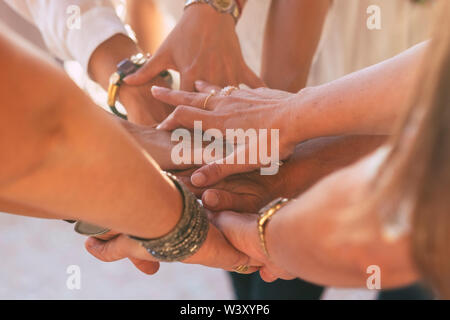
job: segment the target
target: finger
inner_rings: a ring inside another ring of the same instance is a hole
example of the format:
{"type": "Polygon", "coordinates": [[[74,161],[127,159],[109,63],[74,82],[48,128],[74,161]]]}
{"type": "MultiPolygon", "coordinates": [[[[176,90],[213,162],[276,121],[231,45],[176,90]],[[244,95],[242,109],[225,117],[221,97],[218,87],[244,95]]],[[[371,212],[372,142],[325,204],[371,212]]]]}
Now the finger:
{"type": "Polygon", "coordinates": [[[129,258],[129,259],[135,266],[138,269],[142,272],[149,275],[152,275],[158,272],[160,265],[158,262],[154,262],[143,260],[133,258],[129,258]]]}
{"type": "Polygon", "coordinates": [[[188,106],[180,106],[175,109],[175,111],[168,116],[157,128],[159,130],[172,131],[178,128],[194,129],[194,121],[201,121],[203,131],[209,129],[214,123],[213,121],[214,117],[211,113],[205,110],[192,107],[188,106]]]}
{"type": "Polygon", "coordinates": [[[195,91],[195,86],[194,84],[195,78],[188,73],[182,73],[180,77],[180,88],[182,91],[191,92],[195,91]]]}
{"type": "Polygon", "coordinates": [[[212,90],[216,90],[216,92],[220,92],[220,91],[222,88],[218,86],[214,85],[211,84],[205,81],[199,80],[195,82],[195,87],[198,92],[205,93],[209,94],[212,90]]]}
{"type": "Polygon", "coordinates": [[[138,259],[152,261],[156,261],[137,241],[133,240],[128,237],[124,235],[121,235],[109,241],[102,241],[91,237],[86,240],[85,246],[88,252],[98,259],[105,262],[110,262],[119,260],[130,257],[138,259]]]}
{"type": "Polygon", "coordinates": [[[215,213],[211,221],[224,235],[229,242],[237,249],[245,253],[249,256],[257,261],[265,262],[266,258],[259,248],[260,245],[257,230],[257,214],[248,214],[238,213],[231,211],[222,211],[224,212],[215,213]]]}
{"type": "Polygon", "coordinates": [[[202,108],[205,101],[208,95],[203,93],[199,93],[182,91],[174,90],[162,87],[157,86],[153,86],[151,90],[154,98],[160,101],[173,106],[186,105],[195,107],[202,108]]]}
{"type": "Polygon", "coordinates": [[[225,270],[232,271],[242,265],[251,266],[246,273],[252,273],[259,270],[260,263],[251,259],[243,253],[237,250],[232,246],[228,242],[221,233],[215,226],[211,225],[206,239],[204,243],[197,253],[182,262],[206,265],[210,267],[220,268],[225,270]]]}
{"type": "Polygon", "coordinates": [[[260,206],[257,197],[245,194],[240,194],[232,193],[227,191],[214,189],[209,189],[204,192],[202,196],[202,201],[205,207],[213,211],[218,211],[231,210],[239,212],[256,212],[260,206]]]}
{"type": "Polygon", "coordinates": [[[163,53],[157,53],[149,59],[147,63],[143,66],[136,72],[124,78],[124,82],[130,85],[142,85],[147,83],[158,76],[161,72],[168,69],[172,67],[172,63],[170,63],[170,55],[163,53]]]}
{"type": "Polygon", "coordinates": [[[243,83],[247,85],[251,88],[255,88],[266,87],[265,83],[248,67],[246,67],[247,69],[245,73],[244,72],[243,83]]]}
{"type": "Polygon", "coordinates": [[[268,283],[271,283],[277,280],[278,278],[267,270],[268,269],[264,267],[259,270],[260,276],[262,280],[268,283]]]}
{"type": "Polygon", "coordinates": [[[201,187],[210,186],[215,184],[227,177],[235,174],[253,171],[260,166],[253,164],[226,164],[228,158],[235,156],[234,153],[227,157],[227,158],[207,164],[196,171],[194,173],[191,178],[192,184],[197,187],[201,187]]]}
{"type": "Polygon", "coordinates": [[[200,188],[198,188],[192,185],[191,181],[190,176],[178,176],[177,174],[177,177],[181,182],[185,184],[188,189],[197,197],[200,198],[205,190],[206,189],[200,188]]]}

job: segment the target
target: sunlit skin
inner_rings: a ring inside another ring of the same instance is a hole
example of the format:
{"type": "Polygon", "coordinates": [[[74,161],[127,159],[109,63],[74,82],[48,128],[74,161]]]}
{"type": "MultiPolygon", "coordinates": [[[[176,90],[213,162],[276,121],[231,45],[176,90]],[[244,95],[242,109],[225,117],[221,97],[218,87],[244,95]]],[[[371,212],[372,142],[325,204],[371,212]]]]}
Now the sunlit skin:
{"type": "MultiPolygon", "coordinates": [[[[182,127],[192,129],[195,121],[202,121],[203,129],[217,128],[225,134],[226,129],[241,128],[245,130],[253,128],[280,129],[279,147],[281,160],[291,155],[296,145],[301,142],[318,137],[354,134],[375,135],[391,134],[399,118],[403,116],[414,91],[417,81],[427,43],[421,43],[395,57],[321,86],[306,88],[295,94],[266,88],[234,90],[229,96],[219,94],[211,97],[205,109],[204,102],[213,86],[204,82],[195,82],[200,93],[170,90],[157,87],[152,87],[153,97],[178,108],[160,124],[159,129],[169,131],[182,127]]],[[[204,166],[193,174],[192,183],[199,187],[211,185],[232,174],[251,171],[261,166],[249,164],[239,165],[220,164],[216,161],[204,166]]]]}
{"type": "Polygon", "coordinates": [[[383,289],[411,284],[418,278],[410,253],[410,240],[407,234],[392,240],[386,239],[382,233],[382,223],[376,210],[367,210],[367,201],[371,195],[372,180],[374,177],[373,162],[375,155],[361,161],[322,180],[308,191],[278,211],[269,223],[266,230],[266,240],[269,258],[263,253],[257,230],[257,215],[237,213],[228,211],[215,214],[213,221],[235,247],[264,263],[265,267],[260,272],[262,278],[267,281],[294,276],[321,285],[343,287],[364,287],[368,278],[367,268],[373,264],[381,268],[381,284],[383,289]]]}
{"type": "Polygon", "coordinates": [[[252,87],[259,87],[264,85],[257,75],[249,68],[243,58],[239,41],[235,29],[235,21],[230,14],[218,12],[209,5],[200,3],[189,6],[176,26],[153,56],[151,60],[135,74],[129,76],[124,80],[131,85],[143,85],[152,79],[162,71],[168,69],[173,69],[180,72],[182,90],[194,91],[194,81],[199,80],[204,80],[219,86],[234,85],[244,83],[252,87]]]}
{"type": "MultiPolygon", "coordinates": [[[[178,222],[183,207],[180,193],[169,179],[163,175],[155,161],[121,124],[94,104],[67,76],[44,55],[34,49],[8,29],[1,27],[0,44],[0,57],[2,71],[12,76],[3,80],[0,87],[3,113],[9,116],[0,118],[0,146],[3,151],[0,155],[2,166],[0,170],[0,210],[17,212],[24,215],[55,219],[81,220],[110,228],[119,232],[145,238],[156,238],[168,233],[178,222]]],[[[206,241],[197,253],[183,262],[202,264],[230,270],[241,264],[257,264],[231,246],[217,229],[211,226],[206,241]]],[[[115,251],[113,256],[105,256],[104,260],[115,258],[120,254],[124,258],[130,258],[143,272],[155,273],[159,264],[136,242],[131,242],[129,251],[115,251]]],[[[87,245],[93,253],[107,254],[110,242],[100,243],[90,240],[87,245]]],[[[152,141],[147,141],[145,148],[151,148],[152,141]]],[[[130,240],[121,234],[116,241],[123,239],[130,240]]]]}

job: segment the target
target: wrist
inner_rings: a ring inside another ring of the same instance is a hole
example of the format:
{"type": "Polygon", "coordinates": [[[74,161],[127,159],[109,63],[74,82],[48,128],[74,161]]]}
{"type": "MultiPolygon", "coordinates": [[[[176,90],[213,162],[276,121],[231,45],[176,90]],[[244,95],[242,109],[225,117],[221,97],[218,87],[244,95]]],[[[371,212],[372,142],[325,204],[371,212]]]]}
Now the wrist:
{"type": "Polygon", "coordinates": [[[137,44],[130,38],[122,34],[117,34],[100,44],[91,56],[88,67],[88,72],[91,79],[100,84],[104,89],[108,89],[109,80],[110,76],[117,70],[117,64],[123,60],[141,52],[137,44]]]}
{"type": "Polygon", "coordinates": [[[224,25],[233,29],[234,30],[236,24],[234,19],[231,14],[227,13],[223,13],[219,12],[210,5],[205,3],[195,3],[185,8],[184,16],[185,16],[196,21],[201,21],[207,24],[217,24],[224,25]]]}
{"type": "Polygon", "coordinates": [[[284,134],[283,143],[293,148],[298,144],[307,140],[320,136],[320,118],[317,117],[317,112],[319,108],[320,96],[316,94],[317,90],[316,87],[306,87],[296,94],[288,101],[282,109],[283,127],[289,128],[284,134]]]}

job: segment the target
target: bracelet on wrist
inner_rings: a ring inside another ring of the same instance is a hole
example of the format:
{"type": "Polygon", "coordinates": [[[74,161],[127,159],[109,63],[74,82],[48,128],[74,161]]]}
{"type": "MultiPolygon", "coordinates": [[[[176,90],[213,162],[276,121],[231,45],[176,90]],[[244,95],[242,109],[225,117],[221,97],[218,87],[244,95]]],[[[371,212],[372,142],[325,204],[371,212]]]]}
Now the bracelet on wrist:
{"type": "Polygon", "coordinates": [[[289,200],[285,198],[277,198],[264,207],[259,211],[259,216],[257,224],[259,237],[262,248],[265,255],[269,258],[269,252],[268,254],[266,239],[265,235],[267,226],[268,223],[275,214],[283,207],[288,204],[289,200]]]}
{"type": "MultiPolygon", "coordinates": [[[[122,113],[116,108],[116,104],[118,97],[120,87],[123,83],[123,79],[128,76],[138,71],[143,65],[147,63],[149,58],[150,58],[150,54],[145,55],[140,53],[131,57],[131,58],[122,60],[117,66],[117,71],[112,74],[109,81],[108,96],[107,103],[113,113],[117,116],[123,119],[127,120],[127,115],[122,113]]],[[[166,70],[159,74],[167,83],[170,87],[172,84],[172,77],[170,73],[166,70]]]]}
{"type": "Polygon", "coordinates": [[[173,175],[166,172],[166,174],[174,183],[182,195],[183,199],[183,211],[179,221],[175,227],[167,235],[154,239],[146,239],[130,236],[129,237],[137,241],[154,257],[160,261],[169,262],[180,261],[184,260],[193,255],[199,250],[206,239],[209,229],[209,221],[203,207],[192,192],[173,175]]]}

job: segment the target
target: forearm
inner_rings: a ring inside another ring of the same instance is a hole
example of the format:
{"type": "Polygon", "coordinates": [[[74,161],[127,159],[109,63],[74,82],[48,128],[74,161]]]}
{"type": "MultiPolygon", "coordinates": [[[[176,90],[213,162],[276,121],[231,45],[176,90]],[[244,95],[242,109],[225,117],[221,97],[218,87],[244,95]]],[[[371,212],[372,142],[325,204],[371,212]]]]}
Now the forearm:
{"type": "MultiPolygon", "coordinates": [[[[132,86],[122,83],[119,93],[118,99],[126,109],[129,116],[129,120],[142,125],[151,125],[161,121],[170,113],[171,108],[153,99],[150,91],[151,85],[156,85],[166,87],[167,83],[160,77],[156,77],[143,86],[132,86]]],[[[117,70],[117,64],[123,60],[131,57],[131,56],[141,52],[137,44],[129,37],[121,34],[117,34],[100,45],[94,52],[91,57],[88,70],[91,78],[102,86],[107,91],[110,76],[117,70]]]]}
{"type": "Polygon", "coordinates": [[[272,1],[265,32],[262,61],[262,80],[271,88],[292,92],[297,92],[306,85],[311,63],[322,33],[322,29],[330,4],[330,0],[318,0],[314,1],[304,0],[286,0],[282,1],[272,1]]]}
{"type": "Polygon", "coordinates": [[[0,172],[0,197],[8,210],[12,204],[25,208],[34,208],[39,212],[49,213],[51,218],[83,220],[126,233],[148,238],[160,236],[167,232],[176,224],[182,208],[181,197],[173,184],[164,177],[150,158],[119,125],[108,117],[97,107],[58,69],[35,54],[28,54],[26,44],[19,45],[4,35],[0,38],[2,69],[13,77],[2,83],[1,92],[9,117],[1,122],[1,142],[3,167],[0,172]],[[46,81],[37,81],[45,77],[46,81]]]}
{"type": "Polygon", "coordinates": [[[294,198],[306,191],[324,177],[334,172],[355,162],[373,151],[386,141],[386,136],[342,136],[338,137],[317,138],[300,144],[296,147],[294,154],[285,163],[280,169],[279,173],[274,176],[269,176],[264,179],[273,180],[269,183],[274,186],[274,191],[273,198],[279,197],[294,198]]]}
{"type": "Polygon", "coordinates": [[[290,273],[303,279],[320,284],[344,287],[364,287],[369,276],[366,269],[373,264],[381,268],[382,288],[406,285],[418,279],[410,254],[408,233],[396,239],[388,239],[383,235],[384,223],[378,211],[369,207],[372,191],[372,180],[374,176],[373,159],[368,158],[352,166],[342,170],[325,179],[277,213],[269,223],[266,230],[267,247],[273,262],[290,273]]]}
{"type": "Polygon", "coordinates": [[[348,134],[378,134],[382,135],[391,134],[395,128],[398,119],[403,116],[412,101],[422,68],[424,54],[428,46],[427,43],[422,43],[395,57],[373,66],[354,73],[332,82],[317,87],[309,88],[301,91],[296,98],[285,110],[284,119],[290,119],[292,136],[289,140],[296,141],[304,141],[312,138],[324,136],[334,136],[348,134]]]}

